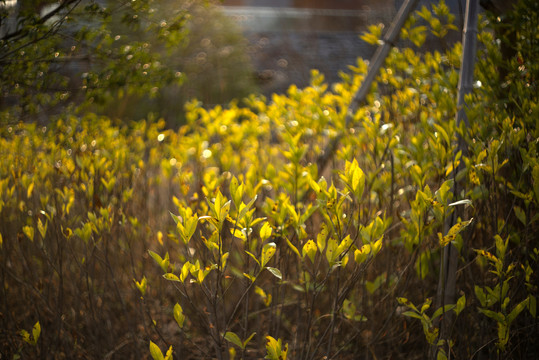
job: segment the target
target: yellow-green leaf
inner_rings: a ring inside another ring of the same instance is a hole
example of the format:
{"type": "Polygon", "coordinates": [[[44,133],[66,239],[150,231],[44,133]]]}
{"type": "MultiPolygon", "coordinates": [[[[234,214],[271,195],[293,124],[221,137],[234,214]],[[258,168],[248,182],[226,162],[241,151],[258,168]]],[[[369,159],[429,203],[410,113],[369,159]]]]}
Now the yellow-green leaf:
{"type": "Polygon", "coordinates": [[[145,276],[144,275],[140,282],[136,281],[136,279],[133,279],[134,283],[135,282],[137,289],[141,292],[142,296],[145,296],[146,291],[147,287],[147,280],[145,276]]]}
{"type": "Polygon", "coordinates": [[[229,255],[229,252],[224,253],[221,257],[221,267],[223,270],[226,266],[229,255]]]}
{"type": "Polygon", "coordinates": [[[327,244],[326,249],[326,258],[330,266],[333,266],[338,256],[337,251],[336,251],[338,246],[337,242],[334,238],[330,238],[327,244]]]}
{"type": "Polygon", "coordinates": [[[162,269],[165,273],[168,269],[169,263],[169,256],[168,251],[163,259],[161,256],[154,252],[150,250],[148,250],[149,255],[153,258],[162,269]]]}
{"type": "Polygon", "coordinates": [[[33,345],[33,342],[31,338],[30,339],[30,334],[25,330],[24,329],[19,332],[24,342],[29,343],[27,344],[33,345]]]}
{"type": "MultiPolygon", "coordinates": [[[[288,238],[286,238],[286,240],[287,244],[296,255],[301,258],[301,256],[297,248],[292,244],[288,238]]],[[[0,239],[1,241],[1,236],[0,239]]],[[[1,246],[1,242],[0,244],[1,246]]]]}
{"type": "Polygon", "coordinates": [[[357,197],[358,197],[358,199],[362,197],[364,187],[365,179],[365,175],[361,168],[359,166],[355,158],[352,164],[351,175],[351,181],[352,189],[357,197]]]}
{"type": "Polygon", "coordinates": [[[272,229],[268,222],[266,222],[262,227],[260,230],[260,237],[262,241],[264,241],[268,239],[271,235],[272,233],[272,229]]]}
{"type": "Polygon", "coordinates": [[[30,198],[32,194],[34,187],[34,182],[33,182],[28,186],[27,191],[27,198],[30,198]]]}
{"type": "Polygon", "coordinates": [[[353,239],[349,236],[351,235],[347,235],[341,242],[337,248],[337,256],[339,256],[349,249],[351,246],[353,242],[353,239]]]}
{"type": "Polygon", "coordinates": [[[533,318],[536,318],[536,310],[537,304],[536,297],[529,295],[528,309],[533,318]]]}
{"type": "Polygon", "coordinates": [[[173,309],[173,316],[177,323],[180,328],[184,328],[183,327],[185,321],[185,317],[183,313],[182,307],[177,303],[176,303],[173,309]]]}
{"type": "Polygon", "coordinates": [[[261,267],[264,267],[269,261],[272,258],[276,251],[276,244],[272,242],[271,242],[263,246],[263,248],[260,263],[261,267]]]}
{"type": "Polygon", "coordinates": [[[41,219],[38,219],[38,225],[37,223],[38,230],[43,240],[45,237],[45,233],[46,235],[48,225],[48,221],[45,221],[45,224],[42,223],[41,219]]]}
{"type": "Polygon", "coordinates": [[[514,307],[510,313],[506,317],[508,325],[510,325],[521,312],[528,306],[529,298],[526,298],[514,307]]]}
{"type": "Polygon", "coordinates": [[[37,321],[32,330],[33,342],[35,344],[37,344],[37,342],[40,336],[41,331],[41,327],[39,321],[37,321]]]}
{"type": "Polygon", "coordinates": [[[310,240],[303,246],[302,253],[303,257],[308,256],[312,263],[314,263],[314,259],[317,251],[317,247],[314,241],[310,240]]]}
{"type": "Polygon", "coordinates": [[[242,274],[252,282],[255,282],[256,281],[256,277],[253,276],[249,274],[245,273],[242,274]]]}
{"type": "Polygon", "coordinates": [[[383,236],[382,236],[373,244],[372,245],[372,250],[373,256],[377,256],[375,255],[381,250],[382,246],[383,236]]]}
{"type": "Polygon", "coordinates": [[[33,227],[29,226],[24,226],[23,228],[23,232],[32,242],[34,239],[34,231],[35,231],[33,227]]]}
{"type": "Polygon", "coordinates": [[[256,257],[255,255],[248,251],[245,251],[245,253],[249,255],[259,266],[261,265],[259,261],[256,257]]]}
{"type": "Polygon", "coordinates": [[[456,315],[458,316],[465,307],[466,305],[466,299],[465,295],[462,295],[457,301],[456,307],[454,311],[455,311],[456,315]]]}
{"type": "Polygon", "coordinates": [[[175,274],[171,273],[167,273],[163,275],[164,278],[168,280],[173,281],[181,282],[181,280],[175,274]]]}
{"type": "Polygon", "coordinates": [[[243,347],[244,349],[247,345],[256,334],[256,332],[253,332],[243,343],[243,347]]]}
{"type": "Polygon", "coordinates": [[[516,216],[519,220],[525,227],[526,223],[526,213],[519,207],[515,205],[514,207],[513,205],[513,209],[516,216]]]}
{"type": "Polygon", "coordinates": [[[371,247],[370,244],[365,244],[359,249],[355,250],[354,255],[354,259],[358,265],[364,262],[365,262],[369,255],[371,251],[371,247]]]}
{"type": "Polygon", "coordinates": [[[174,347],[170,346],[166,353],[164,360],[172,360],[173,358],[173,348],[174,347]]]}
{"type": "Polygon", "coordinates": [[[474,218],[470,219],[470,220],[457,223],[457,224],[453,225],[446,235],[442,237],[441,234],[438,234],[440,246],[444,247],[450,243],[451,241],[455,240],[456,236],[466,227],[472,223],[473,219],[474,218]]]}
{"type": "Polygon", "coordinates": [[[242,349],[244,348],[243,344],[241,340],[238,335],[233,332],[230,331],[225,333],[224,338],[228,341],[236,345],[242,349]]]}
{"type": "Polygon", "coordinates": [[[267,294],[263,289],[258,286],[255,286],[255,293],[259,295],[262,299],[264,302],[265,306],[269,306],[271,304],[272,298],[271,294],[267,294]]]}
{"type": "Polygon", "coordinates": [[[236,228],[235,229],[231,229],[230,231],[233,237],[237,238],[243,241],[247,240],[245,235],[240,229],[236,228]]]}
{"type": "Polygon", "coordinates": [[[321,252],[325,250],[328,233],[328,230],[324,223],[321,229],[317,236],[317,244],[318,250],[319,248],[321,252]]]}
{"type": "Polygon", "coordinates": [[[229,189],[234,204],[236,208],[237,209],[238,209],[241,203],[243,195],[244,187],[243,183],[240,184],[237,178],[233,177],[230,182],[229,189]]]}
{"type": "Polygon", "coordinates": [[[187,277],[188,276],[191,269],[192,264],[188,261],[182,266],[180,277],[180,281],[183,282],[184,282],[187,277]]]}
{"type": "Polygon", "coordinates": [[[153,359],[154,360],[164,360],[164,356],[163,356],[162,352],[158,346],[150,340],[150,346],[149,344],[150,353],[153,359]]]}
{"type": "Polygon", "coordinates": [[[285,344],[283,348],[282,344],[282,340],[280,339],[277,340],[270,336],[266,336],[267,341],[266,346],[267,354],[265,358],[272,360],[286,360],[287,358],[288,344],[285,344]]]}

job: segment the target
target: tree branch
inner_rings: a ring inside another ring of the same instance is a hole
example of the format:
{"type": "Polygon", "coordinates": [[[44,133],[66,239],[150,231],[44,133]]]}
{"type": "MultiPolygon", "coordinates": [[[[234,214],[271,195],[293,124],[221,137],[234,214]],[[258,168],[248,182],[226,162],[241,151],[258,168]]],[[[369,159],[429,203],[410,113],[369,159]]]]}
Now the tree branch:
{"type": "MultiPolygon", "coordinates": [[[[74,3],[76,3],[70,11],[71,12],[74,8],[80,4],[81,0],[63,0],[56,8],[42,17],[37,21],[36,21],[34,25],[39,25],[43,24],[51,18],[56,15],[65,8],[74,3]]],[[[28,29],[23,27],[11,33],[5,34],[0,40],[4,41],[8,41],[18,36],[23,37],[27,35],[29,31],[28,29]]]]}

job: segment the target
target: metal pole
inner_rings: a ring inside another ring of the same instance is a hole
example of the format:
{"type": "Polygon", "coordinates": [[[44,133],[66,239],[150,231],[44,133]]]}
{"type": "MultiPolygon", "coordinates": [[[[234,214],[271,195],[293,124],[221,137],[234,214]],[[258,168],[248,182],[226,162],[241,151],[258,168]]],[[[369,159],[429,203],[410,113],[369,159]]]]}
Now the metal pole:
{"type": "MultiPolygon", "coordinates": [[[[477,34],[477,25],[479,0],[467,0],[466,6],[465,23],[463,31],[463,50],[461,60],[461,67],[459,76],[456,120],[457,128],[464,122],[467,129],[469,126],[469,120],[466,114],[466,107],[465,96],[471,92],[473,88],[473,77],[476,54],[477,34]]],[[[456,300],[456,283],[458,264],[458,251],[454,245],[450,243],[443,249],[443,258],[440,265],[440,271],[436,305],[440,307],[449,304],[454,304],[456,300]]],[[[449,312],[442,317],[440,325],[440,334],[439,339],[449,341],[451,327],[454,320],[453,313],[449,312]]],[[[445,223],[445,233],[458,222],[458,218],[463,216],[463,208],[458,206],[448,218],[445,223]]],[[[462,160],[451,175],[454,180],[453,193],[457,198],[463,188],[462,183],[457,181],[456,177],[459,172],[464,169],[462,160]]],[[[462,137],[458,136],[458,141],[456,153],[461,152],[464,156],[467,152],[467,145],[465,141],[462,137]]],[[[433,357],[436,358],[437,348],[432,353],[433,357]]]]}

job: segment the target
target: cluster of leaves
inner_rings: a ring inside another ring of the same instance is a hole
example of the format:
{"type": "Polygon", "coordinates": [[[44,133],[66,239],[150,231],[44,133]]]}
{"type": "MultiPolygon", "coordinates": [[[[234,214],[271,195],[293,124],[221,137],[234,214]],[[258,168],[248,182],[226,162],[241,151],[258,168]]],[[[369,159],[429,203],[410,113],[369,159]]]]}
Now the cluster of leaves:
{"type": "Polygon", "coordinates": [[[155,10],[152,1],[97,2],[93,1],[67,0],[59,3],[43,1],[38,4],[17,4],[2,16],[2,25],[10,20],[18,25],[5,29],[0,40],[2,51],[0,62],[2,73],[0,80],[2,95],[4,102],[2,109],[4,121],[18,119],[26,121],[38,118],[43,123],[48,123],[48,116],[63,111],[64,107],[84,104],[105,104],[112,97],[117,99],[132,93],[153,95],[160,86],[184,80],[178,69],[161,66],[166,62],[162,49],[177,47],[185,42],[187,11],[181,9],[164,17],[155,10]]]}
{"type": "MultiPolygon", "coordinates": [[[[146,196],[158,188],[161,158],[151,148],[159,146],[158,130],[164,123],[149,125],[141,121],[129,128],[113,126],[109,120],[91,115],[81,120],[74,118],[59,120],[48,126],[38,126],[34,123],[2,127],[0,151],[2,159],[0,187],[1,234],[0,239],[2,270],[2,320],[1,348],[5,355],[21,351],[21,343],[13,329],[28,329],[37,319],[43,331],[36,349],[44,355],[54,353],[70,358],[82,355],[100,358],[120,344],[127,345],[138,332],[143,338],[149,335],[138,325],[144,322],[145,310],[138,305],[136,293],[129,291],[133,278],[142,272],[143,263],[134,260],[149,247],[149,227],[144,226],[160,219],[152,216],[162,204],[159,194],[146,196]]],[[[135,354],[141,354],[139,348],[134,347],[135,354]]]]}
{"type": "Polygon", "coordinates": [[[2,122],[38,120],[43,124],[48,123],[50,116],[65,112],[69,106],[71,113],[91,111],[125,119],[147,117],[150,112],[164,117],[171,126],[182,121],[182,105],[187,99],[198,97],[209,103],[223,103],[231,100],[230,94],[246,95],[253,90],[250,68],[238,30],[209,1],[161,1],[147,0],[129,1],[67,0],[60,2],[46,1],[22,2],[10,7],[0,1],[0,95],[0,114],[2,122]]]}
{"type": "MultiPolygon", "coordinates": [[[[537,67],[528,51],[536,51],[534,46],[518,48],[519,59],[509,59],[510,81],[493,81],[500,63],[488,20],[482,19],[477,77],[482,82],[468,98],[470,129],[455,126],[456,94],[461,51],[460,42],[442,52],[420,53],[411,48],[393,48],[367,102],[346,125],[347,107],[369,68],[361,58],[341,82],[329,88],[320,74],[313,70],[311,86],[267,99],[252,96],[244,101],[248,105],[205,108],[196,101],[186,105],[187,124],[176,131],[163,129],[164,121],[142,121],[119,125],[91,114],[81,117],[67,116],[44,127],[29,123],[2,127],[0,142],[0,265],[2,329],[0,344],[8,355],[63,354],[67,357],[151,356],[155,359],[186,358],[244,358],[293,359],[425,356],[433,344],[439,347],[438,357],[471,358],[481,351],[491,357],[518,358],[538,350],[530,330],[537,328],[536,305],[539,246],[535,234],[539,218],[539,163],[537,157],[537,67]],[[451,242],[459,251],[458,301],[438,308],[432,305],[437,288],[442,251],[451,242]],[[317,159],[335,136],[342,138],[329,169],[318,169],[317,159]],[[450,312],[457,314],[449,340],[440,338],[439,320],[450,312]],[[460,206],[466,215],[446,230],[443,223],[460,206]],[[468,143],[468,152],[455,152],[457,133],[468,143]],[[514,97],[500,98],[499,86],[510,87],[514,97]],[[24,332],[38,321],[40,332],[24,332]],[[454,181],[465,184],[455,192],[454,181]]],[[[422,9],[405,27],[412,46],[421,46],[429,27],[414,27],[423,18],[439,37],[452,28],[447,8],[442,2],[432,14],[422,9]]],[[[536,38],[537,29],[530,27],[519,36],[529,42],[536,38]]],[[[378,43],[375,32],[363,38],[378,43]]],[[[514,14],[530,13],[518,7],[514,14]]]]}

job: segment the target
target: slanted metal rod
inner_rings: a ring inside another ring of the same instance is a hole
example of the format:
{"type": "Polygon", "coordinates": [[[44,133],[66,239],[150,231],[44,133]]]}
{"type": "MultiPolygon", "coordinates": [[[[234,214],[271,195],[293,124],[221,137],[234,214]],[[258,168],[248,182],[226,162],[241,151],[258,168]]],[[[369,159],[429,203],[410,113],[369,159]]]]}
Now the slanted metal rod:
{"type": "Polygon", "coordinates": [[[333,155],[339,142],[360,106],[364,103],[365,99],[371,88],[373,82],[382,67],[389,52],[396,42],[400,33],[400,31],[410,14],[417,4],[418,0],[405,0],[382,40],[382,44],[378,47],[369,64],[369,68],[366,76],[357,92],[355,94],[347,110],[345,121],[345,131],[339,133],[330,141],[323,154],[320,155],[317,161],[319,175],[324,171],[330,159],[333,155]]]}
{"type": "Polygon", "coordinates": [[[368,93],[374,80],[378,74],[380,69],[383,65],[387,56],[397,40],[401,29],[408,18],[411,12],[415,7],[418,0],[406,0],[401,7],[390,27],[383,38],[381,46],[378,47],[369,64],[368,72],[360,87],[353,97],[348,109],[345,122],[347,126],[352,120],[354,115],[365,100],[368,93]]]}

